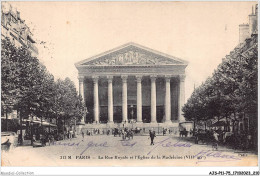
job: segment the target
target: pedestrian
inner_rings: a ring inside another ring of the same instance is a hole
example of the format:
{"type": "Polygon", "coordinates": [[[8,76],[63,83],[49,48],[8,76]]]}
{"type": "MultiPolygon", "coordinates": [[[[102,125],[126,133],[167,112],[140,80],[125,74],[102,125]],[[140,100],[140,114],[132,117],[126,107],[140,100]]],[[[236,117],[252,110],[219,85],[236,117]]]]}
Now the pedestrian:
{"type": "Polygon", "coordinates": [[[49,133],[47,136],[48,143],[50,147],[51,141],[51,135],[49,133]]]}
{"type": "Polygon", "coordinates": [[[213,151],[214,149],[218,150],[219,136],[219,134],[215,131],[213,131],[213,140],[212,147],[213,151]]]}
{"type": "Polygon", "coordinates": [[[151,144],[149,145],[154,145],[154,139],[156,136],[155,131],[150,130],[150,134],[151,144]]]}
{"type": "Polygon", "coordinates": [[[82,141],[84,141],[84,132],[82,130],[82,141]]]}
{"type": "Polygon", "coordinates": [[[167,134],[166,133],[167,129],[164,129],[163,127],[163,136],[167,134]]]}
{"type": "Polygon", "coordinates": [[[68,137],[71,141],[71,131],[68,131],[68,137]]]}

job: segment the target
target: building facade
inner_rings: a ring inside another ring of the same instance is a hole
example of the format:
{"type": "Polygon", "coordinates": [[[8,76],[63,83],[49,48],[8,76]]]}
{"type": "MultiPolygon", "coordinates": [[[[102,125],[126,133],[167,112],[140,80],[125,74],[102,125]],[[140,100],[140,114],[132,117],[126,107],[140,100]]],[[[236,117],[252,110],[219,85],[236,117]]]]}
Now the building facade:
{"type": "MultiPolygon", "coordinates": [[[[231,57],[235,57],[235,58],[241,55],[244,57],[251,57],[257,50],[258,52],[258,4],[256,4],[256,5],[252,7],[252,12],[248,17],[248,24],[245,24],[239,25],[239,43],[234,50],[233,50],[225,57],[227,58],[231,57]]],[[[231,118],[229,124],[231,124],[231,131],[237,133],[242,133],[240,132],[245,131],[247,132],[251,130],[255,133],[253,136],[256,137],[255,141],[257,142],[257,132],[258,131],[257,126],[258,122],[258,118],[257,114],[253,113],[244,113],[242,114],[238,114],[231,116],[231,118]]]]}
{"type": "Polygon", "coordinates": [[[252,13],[248,15],[248,23],[246,24],[240,24],[239,27],[239,44],[240,44],[244,43],[246,39],[251,37],[251,35],[259,33],[258,32],[258,4],[256,4],[256,5],[252,7],[252,13]]]}
{"type": "Polygon", "coordinates": [[[7,2],[2,2],[1,5],[1,38],[9,38],[13,44],[17,47],[21,47],[22,46],[26,48],[31,52],[32,56],[37,56],[38,54],[38,50],[36,46],[35,47],[36,43],[32,37],[33,35],[30,30],[28,26],[26,25],[24,20],[22,20],[20,16],[20,12],[15,9],[7,2]]]}
{"type": "Polygon", "coordinates": [[[79,92],[82,97],[87,110],[86,115],[84,119],[84,123],[88,124],[107,124],[111,126],[123,124],[132,123],[137,127],[141,127],[146,125],[151,126],[157,126],[158,123],[169,126],[173,125],[177,126],[180,122],[185,121],[181,109],[184,104],[184,99],[185,69],[187,65],[186,61],[180,59],[145,47],[134,43],[129,43],[114,49],[74,64],[78,70],[79,86],[79,92]]]}
{"type": "MultiPolygon", "coordinates": [[[[1,2],[1,39],[4,39],[9,38],[10,40],[17,48],[22,46],[26,48],[31,52],[32,56],[37,56],[38,54],[38,50],[36,46],[35,47],[36,43],[33,39],[33,35],[30,30],[28,26],[26,25],[24,20],[22,20],[20,16],[20,12],[15,9],[7,2],[1,2]]],[[[6,115],[9,120],[10,119],[16,119],[17,117],[17,112],[18,111],[14,110],[12,112],[7,114],[7,115],[2,113],[1,116],[4,120],[6,115]]]]}

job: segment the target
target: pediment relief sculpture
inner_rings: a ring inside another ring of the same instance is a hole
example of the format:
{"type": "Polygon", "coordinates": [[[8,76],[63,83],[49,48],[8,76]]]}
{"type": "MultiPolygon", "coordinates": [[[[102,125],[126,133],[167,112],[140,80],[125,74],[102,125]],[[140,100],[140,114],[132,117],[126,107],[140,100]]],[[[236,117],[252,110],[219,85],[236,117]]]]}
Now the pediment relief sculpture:
{"type": "Polygon", "coordinates": [[[85,65],[156,65],[175,64],[181,64],[181,62],[176,61],[172,59],[167,58],[162,56],[162,57],[156,55],[151,53],[144,53],[144,52],[129,50],[131,51],[127,51],[114,54],[109,54],[105,56],[95,59],[84,64],[85,65]]]}

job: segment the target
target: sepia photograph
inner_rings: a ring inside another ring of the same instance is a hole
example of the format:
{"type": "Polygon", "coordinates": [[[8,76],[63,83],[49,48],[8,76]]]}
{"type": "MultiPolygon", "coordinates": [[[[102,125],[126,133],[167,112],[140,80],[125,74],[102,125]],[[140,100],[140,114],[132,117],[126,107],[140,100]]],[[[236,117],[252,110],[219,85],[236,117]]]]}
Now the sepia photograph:
{"type": "MultiPolygon", "coordinates": [[[[2,168],[15,167],[59,167],[63,166],[84,167],[108,167],[112,166],[123,167],[128,166],[151,167],[168,166],[181,167],[219,166],[254,167],[258,166],[258,7],[257,1],[194,2],[182,1],[145,2],[71,1],[1,1],[1,164],[2,168]]],[[[251,174],[259,176],[259,171],[251,174]]],[[[9,174],[3,170],[2,174],[9,174]]]]}

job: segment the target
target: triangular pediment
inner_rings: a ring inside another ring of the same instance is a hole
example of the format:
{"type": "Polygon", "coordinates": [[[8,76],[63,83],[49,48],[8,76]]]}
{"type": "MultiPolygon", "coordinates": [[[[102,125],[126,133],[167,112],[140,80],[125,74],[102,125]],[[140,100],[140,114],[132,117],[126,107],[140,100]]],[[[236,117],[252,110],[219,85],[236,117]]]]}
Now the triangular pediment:
{"type": "Polygon", "coordinates": [[[178,58],[150,49],[137,44],[131,43],[124,45],[115,49],[111,50],[101,54],[82,61],[77,63],[76,62],[76,66],[117,66],[140,65],[187,65],[187,62],[178,58]]]}

